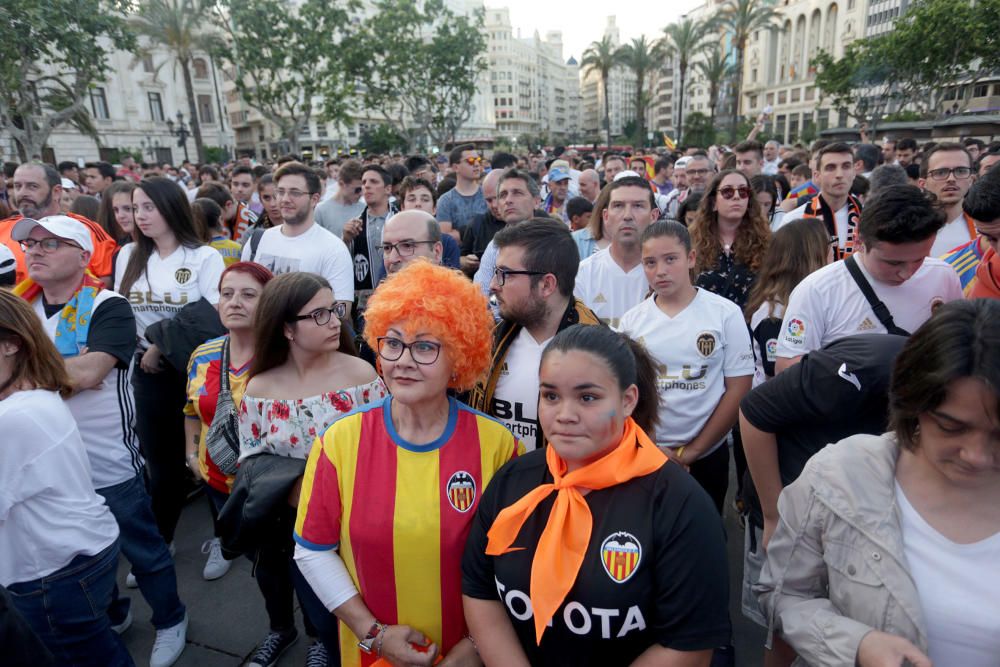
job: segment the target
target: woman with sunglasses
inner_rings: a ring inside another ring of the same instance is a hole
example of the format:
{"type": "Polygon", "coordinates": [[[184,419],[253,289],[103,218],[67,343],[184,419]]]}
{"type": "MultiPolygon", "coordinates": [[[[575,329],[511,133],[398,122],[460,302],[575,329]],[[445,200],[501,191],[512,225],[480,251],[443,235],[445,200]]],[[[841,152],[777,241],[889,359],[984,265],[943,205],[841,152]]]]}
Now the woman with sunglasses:
{"type": "Polygon", "coordinates": [[[483,293],[460,273],[420,260],[389,276],[373,294],[366,312],[365,340],[378,352],[378,363],[392,396],[338,420],[317,439],[307,465],[295,528],[296,562],[323,605],[339,619],[343,666],[371,665],[379,656],[390,664],[427,667],[443,654],[442,667],[480,664],[473,641],[468,635],[462,607],[460,562],[482,492],[499,468],[524,449],[501,423],[469,408],[448,394],[471,388],[490,363],[492,320],[483,293]]]}
{"type": "Polygon", "coordinates": [[[770,229],[762,213],[749,179],[739,171],[727,170],[718,174],[711,182],[702,199],[694,224],[690,229],[696,260],[694,268],[696,275],[695,284],[730,300],[742,309],[745,305],[770,239],[770,229]]]}
{"type": "MultiPolygon", "coordinates": [[[[279,275],[263,288],[254,317],[254,355],[239,412],[241,460],[264,454],[306,459],[314,440],[339,417],[362,405],[384,398],[387,389],[369,364],[356,357],[350,332],[343,319],[346,315],[345,303],[337,301],[328,281],[315,274],[302,272],[279,275]]],[[[279,526],[273,531],[283,539],[264,543],[257,553],[256,577],[264,597],[270,619],[270,631],[248,664],[262,666],[271,664],[297,637],[293,612],[293,576],[297,576],[292,560],[294,507],[290,507],[274,519],[279,526]]],[[[307,635],[324,637],[309,648],[311,665],[326,664],[327,651],[336,652],[335,629],[328,634],[323,627],[327,614],[302,586],[299,591],[307,635]]]]}

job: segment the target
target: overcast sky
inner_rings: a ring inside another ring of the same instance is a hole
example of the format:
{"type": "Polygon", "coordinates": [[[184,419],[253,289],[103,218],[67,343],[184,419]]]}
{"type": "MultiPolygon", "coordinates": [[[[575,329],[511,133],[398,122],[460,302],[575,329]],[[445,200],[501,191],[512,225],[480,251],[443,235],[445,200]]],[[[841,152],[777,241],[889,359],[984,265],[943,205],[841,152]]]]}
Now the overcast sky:
{"type": "Polygon", "coordinates": [[[626,42],[645,33],[649,38],[658,38],[663,27],[684,13],[702,4],[703,0],[677,0],[673,2],[651,3],[626,2],[621,4],[599,0],[565,0],[561,2],[548,0],[486,0],[485,5],[491,8],[509,7],[515,36],[520,27],[522,37],[530,37],[536,28],[544,39],[546,31],[562,30],[564,45],[564,58],[574,57],[579,61],[583,52],[591,42],[601,39],[608,15],[615,13],[622,41],[626,42]]]}

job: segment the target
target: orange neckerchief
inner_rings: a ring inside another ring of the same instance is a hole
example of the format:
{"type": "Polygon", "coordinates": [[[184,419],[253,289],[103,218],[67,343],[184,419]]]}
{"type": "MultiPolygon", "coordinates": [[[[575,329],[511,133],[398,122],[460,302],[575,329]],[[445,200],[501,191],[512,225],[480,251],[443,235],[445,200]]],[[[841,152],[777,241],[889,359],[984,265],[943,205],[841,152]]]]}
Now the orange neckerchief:
{"type": "Polygon", "coordinates": [[[530,599],[533,608],[536,640],[539,644],[546,627],[574,584],[591,537],[592,519],[590,510],[578,488],[597,490],[617,485],[658,470],[668,459],[629,416],[621,440],[615,449],[596,461],[567,474],[567,466],[550,445],[546,452],[548,468],[554,479],[552,483],[540,485],[499,513],[488,533],[487,555],[496,556],[522,549],[512,545],[524,523],[540,503],[553,492],[557,492],[557,497],[545,527],[539,539],[532,565],[530,581],[530,599]]]}

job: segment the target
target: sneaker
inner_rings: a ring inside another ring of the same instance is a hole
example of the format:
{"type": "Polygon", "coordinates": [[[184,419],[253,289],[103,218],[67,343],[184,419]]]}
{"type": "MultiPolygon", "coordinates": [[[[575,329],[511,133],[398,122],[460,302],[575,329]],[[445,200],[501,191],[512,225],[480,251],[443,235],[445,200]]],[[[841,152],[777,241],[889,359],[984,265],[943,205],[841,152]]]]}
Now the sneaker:
{"type": "Polygon", "coordinates": [[[186,633],[188,622],[188,617],[186,613],[181,622],[168,628],[157,630],[155,640],[150,659],[150,667],[169,667],[175,663],[186,647],[186,633]]]}
{"type": "Polygon", "coordinates": [[[203,570],[203,579],[210,581],[218,579],[225,575],[229,570],[231,566],[231,561],[225,559],[222,553],[220,540],[216,537],[203,543],[201,552],[208,555],[207,561],[203,570]]]}
{"type": "Polygon", "coordinates": [[[120,623],[115,625],[111,625],[111,628],[116,634],[121,635],[128,630],[131,626],[133,622],[133,615],[130,608],[124,620],[120,623]]]}
{"type": "MultiPolygon", "coordinates": [[[[138,588],[137,580],[132,571],[130,570],[126,578],[125,583],[126,587],[130,589],[134,589],[138,588]]],[[[168,548],[171,558],[173,558],[176,550],[174,542],[171,542],[168,546],[168,548]]]]}
{"type": "Polygon", "coordinates": [[[327,667],[328,663],[328,653],[326,647],[322,642],[317,640],[308,648],[306,663],[306,667],[327,667]]]}
{"type": "Polygon", "coordinates": [[[270,632],[261,643],[256,650],[247,666],[248,667],[270,667],[276,664],[281,654],[297,641],[298,635],[297,630],[293,629],[283,633],[275,632],[270,632]]]}

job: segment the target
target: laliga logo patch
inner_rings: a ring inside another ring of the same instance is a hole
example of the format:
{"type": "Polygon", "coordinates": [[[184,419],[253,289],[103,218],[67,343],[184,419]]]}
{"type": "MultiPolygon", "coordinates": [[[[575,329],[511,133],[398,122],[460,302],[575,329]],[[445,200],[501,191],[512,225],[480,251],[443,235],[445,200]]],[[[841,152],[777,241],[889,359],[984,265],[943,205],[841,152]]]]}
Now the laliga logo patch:
{"type": "Polygon", "coordinates": [[[619,584],[627,581],[637,569],[641,559],[642,549],[638,540],[631,534],[627,532],[616,532],[605,539],[601,546],[601,557],[603,567],[612,580],[619,584]]]}
{"type": "Polygon", "coordinates": [[[474,478],[467,471],[457,471],[449,479],[446,486],[446,494],[450,504],[456,510],[463,513],[467,512],[472,506],[476,497],[476,486],[474,478]]]}
{"type": "Polygon", "coordinates": [[[800,338],[804,335],[805,326],[802,320],[798,319],[791,319],[787,326],[787,332],[791,337],[800,338]]]}

